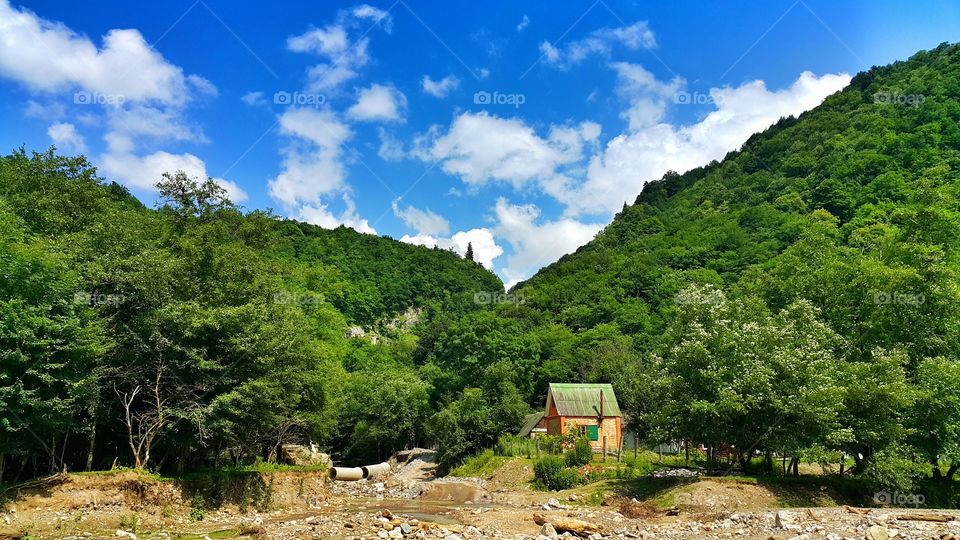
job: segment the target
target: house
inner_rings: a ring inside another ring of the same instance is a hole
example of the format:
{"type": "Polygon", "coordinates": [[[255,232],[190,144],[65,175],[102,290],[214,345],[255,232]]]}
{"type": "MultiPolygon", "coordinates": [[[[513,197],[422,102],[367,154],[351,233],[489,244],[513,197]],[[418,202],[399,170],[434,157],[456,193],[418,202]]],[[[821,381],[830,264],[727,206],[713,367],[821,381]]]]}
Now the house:
{"type": "Polygon", "coordinates": [[[547,432],[544,417],[545,413],[541,411],[529,414],[524,417],[523,423],[518,435],[522,437],[534,437],[547,432]]]}
{"type": "Polygon", "coordinates": [[[553,435],[564,435],[571,429],[588,438],[595,451],[602,451],[605,440],[607,451],[616,451],[621,443],[622,416],[612,385],[608,384],[581,384],[551,383],[548,390],[543,421],[546,426],[546,433],[553,435]]]}

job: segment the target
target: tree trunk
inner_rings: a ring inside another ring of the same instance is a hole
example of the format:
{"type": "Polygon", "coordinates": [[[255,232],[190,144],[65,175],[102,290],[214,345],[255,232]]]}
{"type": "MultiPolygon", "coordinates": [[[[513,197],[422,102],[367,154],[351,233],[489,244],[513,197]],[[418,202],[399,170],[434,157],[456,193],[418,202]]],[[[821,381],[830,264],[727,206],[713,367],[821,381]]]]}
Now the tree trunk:
{"type": "Polygon", "coordinates": [[[942,474],[940,468],[939,463],[937,458],[931,458],[930,463],[932,467],[932,473],[933,479],[938,481],[942,479],[942,474]]]}
{"type": "Polygon", "coordinates": [[[944,477],[945,481],[952,481],[956,473],[960,467],[960,463],[953,463],[948,469],[944,477]]]}
{"type": "Polygon", "coordinates": [[[3,481],[5,466],[5,460],[6,456],[4,452],[0,452],[0,485],[4,484],[3,483],[3,481]]]}
{"type": "Polygon", "coordinates": [[[89,431],[89,442],[86,456],[85,469],[88,472],[92,470],[94,454],[95,445],[96,441],[96,423],[94,420],[91,424],[91,427],[89,431]]]}

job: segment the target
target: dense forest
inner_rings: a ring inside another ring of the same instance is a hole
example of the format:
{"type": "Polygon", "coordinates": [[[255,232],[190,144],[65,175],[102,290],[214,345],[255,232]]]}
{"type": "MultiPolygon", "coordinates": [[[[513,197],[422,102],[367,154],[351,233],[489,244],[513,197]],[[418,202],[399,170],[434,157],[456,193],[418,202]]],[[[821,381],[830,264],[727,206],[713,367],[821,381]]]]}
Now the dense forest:
{"type": "Polygon", "coordinates": [[[757,467],[750,456],[789,456],[794,471],[799,460],[837,463],[843,456],[855,460],[851,473],[904,490],[920,478],[951,479],[960,467],[960,259],[960,45],[943,45],[904,61],[858,74],[848,87],[798,118],[784,118],[720,162],[651,182],[594,240],[510,291],[523,302],[476,303],[473,294],[501,290],[500,280],[470,259],[342,229],[332,231],[234,207],[213,184],[168,174],[158,185],[164,204],[149,210],[118,185],[100,179],[84,159],[17,151],[0,163],[0,482],[52,472],[126,465],[172,471],[272,459],[283,442],[316,442],[346,462],[376,459],[404,446],[437,444],[444,465],[454,464],[517,428],[523,415],[542,404],[549,381],[611,382],[632,429],[648,442],[686,439],[713,447],[734,446],[743,469],[757,467]]]}

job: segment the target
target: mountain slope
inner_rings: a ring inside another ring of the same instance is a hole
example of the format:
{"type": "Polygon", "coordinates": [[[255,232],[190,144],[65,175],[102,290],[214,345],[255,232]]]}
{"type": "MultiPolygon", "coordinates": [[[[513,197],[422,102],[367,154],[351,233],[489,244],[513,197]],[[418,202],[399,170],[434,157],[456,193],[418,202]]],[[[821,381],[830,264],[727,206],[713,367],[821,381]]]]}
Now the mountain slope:
{"type": "MultiPolygon", "coordinates": [[[[577,331],[613,321],[651,346],[673,315],[676,294],[689,283],[709,283],[731,291],[758,293],[774,307],[783,305],[791,298],[812,297],[822,309],[841,311],[842,305],[855,310],[860,321],[872,318],[872,292],[939,295],[922,276],[956,266],[956,191],[960,162],[960,46],[946,44],[907,60],[858,74],[846,89],[827,98],[821,105],[797,118],[784,118],[763,133],[752,136],[740,151],[730,153],[723,161],[647,184],[633,205],[626,206],[594,240],[515,287],[530,307],[577,331]],[[822,226],[848,261],[859,256],[914,275],[915,279],[861,279],[861,288],[841,299],[815,291],[816,283],[771,283],[770,272],[822,226]]],[[[895,338],[861,346],[915,342],[900,331],[895,338]]],[[[901,314],[900,322],[913,331],[912,320],[901,314]]],[[[842,328],[852,328],[840,318],[836,322],[842,328]]]]}

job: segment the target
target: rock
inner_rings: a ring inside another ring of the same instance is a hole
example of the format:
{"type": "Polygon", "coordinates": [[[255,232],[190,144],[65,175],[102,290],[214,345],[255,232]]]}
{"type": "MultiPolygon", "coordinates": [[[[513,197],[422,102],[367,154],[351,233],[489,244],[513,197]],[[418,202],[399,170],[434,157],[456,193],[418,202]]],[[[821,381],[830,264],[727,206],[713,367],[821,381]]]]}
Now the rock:
{"type": "Polygon", "coordinates": [[[116,537],[122,537],[129,538],[132,540],[137,540],[137,536],[133,533],[121,529],[117,529],[115,533],[116,537]]]}
{"type": "Polygon", "coordinates": [[[785,523],[789,521],[786,514],[779,511],[775,513],[774,519],[774,523],[775,527],[780,529],[784,528],[785,523]]]}
{"type": "Polygon", "coordinates": [[[386,530],[381,530],[377,532],[378,539],[379,538],[385,539],[389,538],[389,534],[386,530]]]}
{"type": "Polygon", "coordinates": [[[780,535],[770,535],[767,540],[787,540],[786,536],[780,535]]]}
{"type": "Polygon", "coordinates": [[[413,528],[409,523],[405,522],[401,523],[399,528],[401,531],[403,535],[408,535],[412,533],[413,532],[413,528]]]}
{"type": "Polygon", "coordinates": [[[388,536],[389,538],[396,539],[400,539],[404,536],[400,528],[394,528],[389,531],[388,536]]]}
{"type": "Polygon", "coordinates": [[[455,534],[450,534],[446,536],[445,535],[444,540],[463,540],[463,538],[455,534]]]}
{"type": "Polygon", "coordinates": [[[873,525],[866,530],[865,536],[865,540],[889,540],[889,535],[887,530],[885,527],[878,525],[873,525]]]}
{"type": "Polygon", "coordinates": [[[539,534],[551,538],[555,538],[559,535],[556,530],[551,523],[545,522],[542,526],[539,534]]]}
{"type": "Polygon", "coordinates": [[[557,499],[553,498],[552,498],[547,501],[547,502],[545,506],[552,507],[558,509],[565,509],[566,505],[561,504],[557,499]]]}

